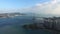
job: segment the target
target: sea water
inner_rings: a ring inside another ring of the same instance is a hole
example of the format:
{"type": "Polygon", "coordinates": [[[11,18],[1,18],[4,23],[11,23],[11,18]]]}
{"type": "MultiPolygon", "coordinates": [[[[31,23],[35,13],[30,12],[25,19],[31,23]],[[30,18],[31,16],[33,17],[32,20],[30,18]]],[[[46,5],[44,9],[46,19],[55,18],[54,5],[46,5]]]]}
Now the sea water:
{"type": "Polygon", "coordinates": [[[28,24],[33,23],[32,16],[16,16],[18,17],[8,18],[0,18],[0,34],[53,34],[51,32],[44,30],[41,29],[37,30],[27,30],[21,27],[25,24],[28,24]]]}

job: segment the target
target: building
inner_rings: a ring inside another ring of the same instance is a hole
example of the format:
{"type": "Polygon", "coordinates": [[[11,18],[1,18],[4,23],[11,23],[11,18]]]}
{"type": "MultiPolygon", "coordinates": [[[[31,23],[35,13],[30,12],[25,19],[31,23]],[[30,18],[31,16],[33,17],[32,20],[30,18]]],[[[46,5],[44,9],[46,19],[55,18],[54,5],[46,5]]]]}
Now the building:
{"type": "Polygon", "coordinates": [[[52,18],[44,18],[44,26],[48,28],[59,30],[60,30],[60,17],[54,17],[52,18]]]}

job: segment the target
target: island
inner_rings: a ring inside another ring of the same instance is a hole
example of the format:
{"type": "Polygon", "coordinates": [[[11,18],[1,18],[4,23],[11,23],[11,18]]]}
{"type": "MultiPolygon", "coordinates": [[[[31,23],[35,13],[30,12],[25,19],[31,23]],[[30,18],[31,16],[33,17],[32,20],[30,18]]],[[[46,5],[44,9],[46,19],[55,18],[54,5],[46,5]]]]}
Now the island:
{"type": "Polygon", "coordinates": [[[0,13],[0,18],[6,18],[18,16],[27,15],[22,13],[17,12],[15,13],[0,13]]]}

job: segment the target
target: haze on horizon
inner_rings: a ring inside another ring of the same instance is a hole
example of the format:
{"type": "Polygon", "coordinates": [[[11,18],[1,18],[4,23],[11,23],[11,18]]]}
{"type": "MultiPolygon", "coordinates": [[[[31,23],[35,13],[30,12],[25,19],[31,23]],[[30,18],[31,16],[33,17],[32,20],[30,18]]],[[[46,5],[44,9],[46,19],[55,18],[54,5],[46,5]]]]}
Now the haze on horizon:
{"type": "Polygon", "coordinates": [[[60,0],[0,0],[0,13],[6,13],[15,12],[28,13],[32,13],[44,15],[56,15],[60,16],[60,0]]]}

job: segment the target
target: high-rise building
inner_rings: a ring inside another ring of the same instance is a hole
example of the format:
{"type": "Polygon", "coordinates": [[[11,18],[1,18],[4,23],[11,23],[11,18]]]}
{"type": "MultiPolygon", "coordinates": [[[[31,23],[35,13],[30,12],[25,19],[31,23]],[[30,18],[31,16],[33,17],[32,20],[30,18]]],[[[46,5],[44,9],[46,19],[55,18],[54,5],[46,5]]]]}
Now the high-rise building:
{"type": "Polygon", "coordinates": [[[47,28],[55,29],[56,30],[60,30],[60,17],[55,17],[51,18],[44,18],[44,26],[47,28]]]}

